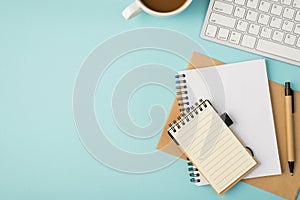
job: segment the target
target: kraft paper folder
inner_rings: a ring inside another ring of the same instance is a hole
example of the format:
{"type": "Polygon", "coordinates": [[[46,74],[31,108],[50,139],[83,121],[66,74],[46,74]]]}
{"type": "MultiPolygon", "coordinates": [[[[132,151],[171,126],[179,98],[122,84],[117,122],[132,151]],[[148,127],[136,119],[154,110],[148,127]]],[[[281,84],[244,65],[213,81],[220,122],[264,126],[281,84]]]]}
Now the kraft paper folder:
{"type": "MultiPolygon", "coordinates": [[[[299,163],[297,166],[297,161],[300,161],[300,138],[300,122],[300,111],[300,92],[294,91],[295,96],[295,110],[294,117],[295,123],[296,161],[294,176],[290,176],[287,162],[286,141],[286,128],[285,117],[284,86],[270,81],[269,84],[270,89],[273,113],[277,139],[281,166],[282,170],[282,175],[262,177],[243,180],[243,182],[250,184],[264,190],[288,199],[294,200],[297,196],[300,186],[300,172],[299,163]]],[[[181,158],[186,159],[184,154],[172,140],[169,136],[167,131],[169,122],[170,123],[180,115],[180,110],[176,98],[164,127],[159,141],[157,145],[157,149],[181,158]]],[[[192,69],[224,64],[219,61],[197,53],[193,53],[193,54],[187,69],[192,69]]]]}

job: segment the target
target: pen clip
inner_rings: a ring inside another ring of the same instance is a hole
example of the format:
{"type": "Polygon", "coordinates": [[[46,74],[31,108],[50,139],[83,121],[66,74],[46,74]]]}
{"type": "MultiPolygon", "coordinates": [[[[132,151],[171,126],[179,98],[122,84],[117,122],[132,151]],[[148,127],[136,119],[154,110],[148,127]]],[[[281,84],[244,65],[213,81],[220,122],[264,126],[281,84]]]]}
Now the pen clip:
{"type": "Polygon", "coordinates": [[[294,113],[295,109],[294,96],[294,91],[292,90],[291,89],[292,93],[292,113],[294,113]]]}

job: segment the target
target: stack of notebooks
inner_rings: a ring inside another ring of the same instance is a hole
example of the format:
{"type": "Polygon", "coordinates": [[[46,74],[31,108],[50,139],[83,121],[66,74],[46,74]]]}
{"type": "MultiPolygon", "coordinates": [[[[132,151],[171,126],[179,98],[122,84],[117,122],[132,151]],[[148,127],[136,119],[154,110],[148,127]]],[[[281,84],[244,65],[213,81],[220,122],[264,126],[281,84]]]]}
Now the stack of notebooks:
{"type": "MultiPolygon", "coordinates": [[[[278,135],[275,130],[269,84],[266,67],[265,60],[257,60],[225,65],[207,57],[194,53],[188,70],[178,72],[177,81],[178,96],[174,104],[158,144],[157,148],[178,157],[189,160],[191,180],[198,186],[210,184],[220,196],[242,179],[247,179],[248,183],[274,193],[291,199],[295,199],[299,186],[299,182],[285,192],[278,186],[272,182],[272,177],[279,182],[290,180],[281,171],[286,169],[279,158],[285,153],[283,148],[279,149],[278,135]],[[229,121],[233,120],[233,125],[228,124],[225,118],[219,115],[226,112],[230,116],[229,121]],[[271,185],[270,187],[264,185],[271,185]]],[[[297,176],[293,181],[300,181],[297,176]]]]}

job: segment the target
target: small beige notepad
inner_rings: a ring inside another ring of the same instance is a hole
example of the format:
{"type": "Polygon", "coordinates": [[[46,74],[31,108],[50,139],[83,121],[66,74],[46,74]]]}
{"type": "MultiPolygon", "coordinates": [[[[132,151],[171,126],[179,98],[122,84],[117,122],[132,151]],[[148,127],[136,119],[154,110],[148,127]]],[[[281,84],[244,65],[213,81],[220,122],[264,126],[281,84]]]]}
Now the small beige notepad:
{"type": "Polygon", "coordinates": [[[225,123],[223,121],[207,99],[206,101],[200,101],[200,105],[193,109],[187,114],[172,125],[168,130],[169,134],[185,153],[188,157],[219,195],[221,195],[229,189],[250,172],[258,165],[256,161],[248,152],[244,146],[225,123]]]}

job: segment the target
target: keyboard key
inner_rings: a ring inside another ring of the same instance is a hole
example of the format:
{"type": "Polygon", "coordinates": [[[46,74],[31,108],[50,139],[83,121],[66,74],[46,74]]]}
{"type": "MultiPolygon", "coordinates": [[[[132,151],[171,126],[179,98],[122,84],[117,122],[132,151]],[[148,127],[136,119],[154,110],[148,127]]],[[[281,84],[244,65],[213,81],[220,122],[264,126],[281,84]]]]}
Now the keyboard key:
{"type": "Polygon", "coordinates": [[[239,44],[239,42],[241,37],[241,33],[236,32],[232,31],[229,41],[230,42],[235,44],[239,44]]]}
{"type": "Polygon", "coordinates": [[[296,36],[289,34],[287,34],[285,38],[285,42],[284,40],[285,43],[290,45],[294,45],[294,44],[296,40],[296,36]]]}
{"type": "Polygon", "coordinates": [[[247,5],[247,7],[255,9],[256,8],[258,4],[258,0],[248,0],[247,5]]]}
{"type": "Polygon", "coordinates": [[[300,37],[299,37],[297,42],[296,45],[298,47],[300,47],[300,37]]]}
{"type": "Polygon", "coordinates": [[[260,26],[255,24],[251,24],[249,27],[248,33],[249,32],[251,34],[258,35],[260,28],[260,26]]]}
{"type": "Polygon", "coordinates": [[[294,15],[295,11],[295,10],[289,8],[285,8],[283,13],[283,17],[290,19],[292,19],[294,15]]]}
{"type": "Polygon", "coordinates": [[[256,20],[258,13],[254,11],[248,10],[247,14],[246,19],[250,21],[256,21],[256,20]]]}
{"type": "Polygon", "coordinates": [[[235,3],[241,5],[245,5],[245,0],[235,0],[235,3]]]}
{"type": "Polygon", "coordinates": [[[272,27],[280,29],[279,28],[281,27],[282,19],[274,17],[272,17],[270,25],[272,27]]]}
{"type": "Polygon", "coordinates": [[[264,27],[263,26],[261,33],[261,37],[268,38],[270,38],[271,37],[272,29],[264,27]]]}
{"type": "Polygon", "coordinates": [[[284,33],[279,31],[274,31],[274,33],[272,39],[278,42],[282,42],[284,35],[284,33]]]}
{"type": "Polygon", "coordinates": [[[300,11],[297,11],[296,15],[295,20],[300,22],[300,11]]]}
{"type": "Polygon", "coordinates": [[[261,1],[259,6],[259,10],[266,12],[268,12],[270,8],[270,3],[265,1],[261,1]]]}
{"type": "Polygon", "coordinates": [[[245,9],[244,8],[236,7],[234,14],[234,16],[241,18],[243,18],[245,14],[245,9]]]}
{"type": "Polygon", "coordinates": [[[259,39],[258,41],[257,50],[271,54],[278,56],[296,61],[300,61],[300,50],[290,47],[268,41],[267,40],[259,39]]]}
{"type": "Polygon", "coordinates": [[[283,7],[279,5],[274,4],[272,5],[271,14],[278,15],[279,16],[281,14],[283,7]]]}
{"type": "Polygon", "coordinates": [[[291,32],[294,26],[294,23],[290,21],[284,21],[282,28],[283,30],[291,32]]]}
{"type": "Polygon", "coordinates": [[[295,33],[300,35],[300,24],[298,24],[295,26],[294,33],[295,33]]]}
{"type": "Polygon", "coordinates": [[[233,6],[223,2],[217,1],[215,1],[213,8],[214,11],[216,11],[230,15],[231,14],[233,10],[233,6]]]}
{"type": "Polygon", "coordinates": [[[210,22],[223,26],[227,27],[232,28],[235,26],[236,20],[236,19],[229,17],[214,13],[212,13],[210,17],[210,22]]]}
{"type": "Polygon", "coordinates": [[[291,0],[281,0],[281,3],[286,5],[290,5],[291,4],[291,0]]]}
{"type": "Polygon", "coordinates": [[[249,48],[254,48],[256,40],[256,38],[251,36],[245,35],[244,35],[242,40],[241,45],[249,48]]]}
{"type": "Polygon", "coordinates": [[[218,33],[218,38],[217,36],[218,39],[226,41],[227,39],[229,34],[229,30],[224,28],[220,28],[220,29],[218,33]]]}
{"type": "Polygon", "coordinates": [[[246,31],[248,26],[248,22],[247,22],[240,20],[239,19],[237,26],[237,30],[239,30],[245,32],[246,31]]]}
{"type": "Polygon", "coordinates": [[[268,24],[270,17],[269,15],[264,14],[260,14],[259,16],[258,23],[266,25],[268,24]]]}
{"type": "Polygon", "coordinates": [[[213,38],[216,36],[217,28],[217,27],[209,24],[207,27],[205,34],[210,37],[214,37],[213,38]]]}
{"type": "Polygon", "coordinates": [[[299,8],[300,8],[300,0],[294,0],[292,5],[294,6],[292,7],[299,8]]]}

